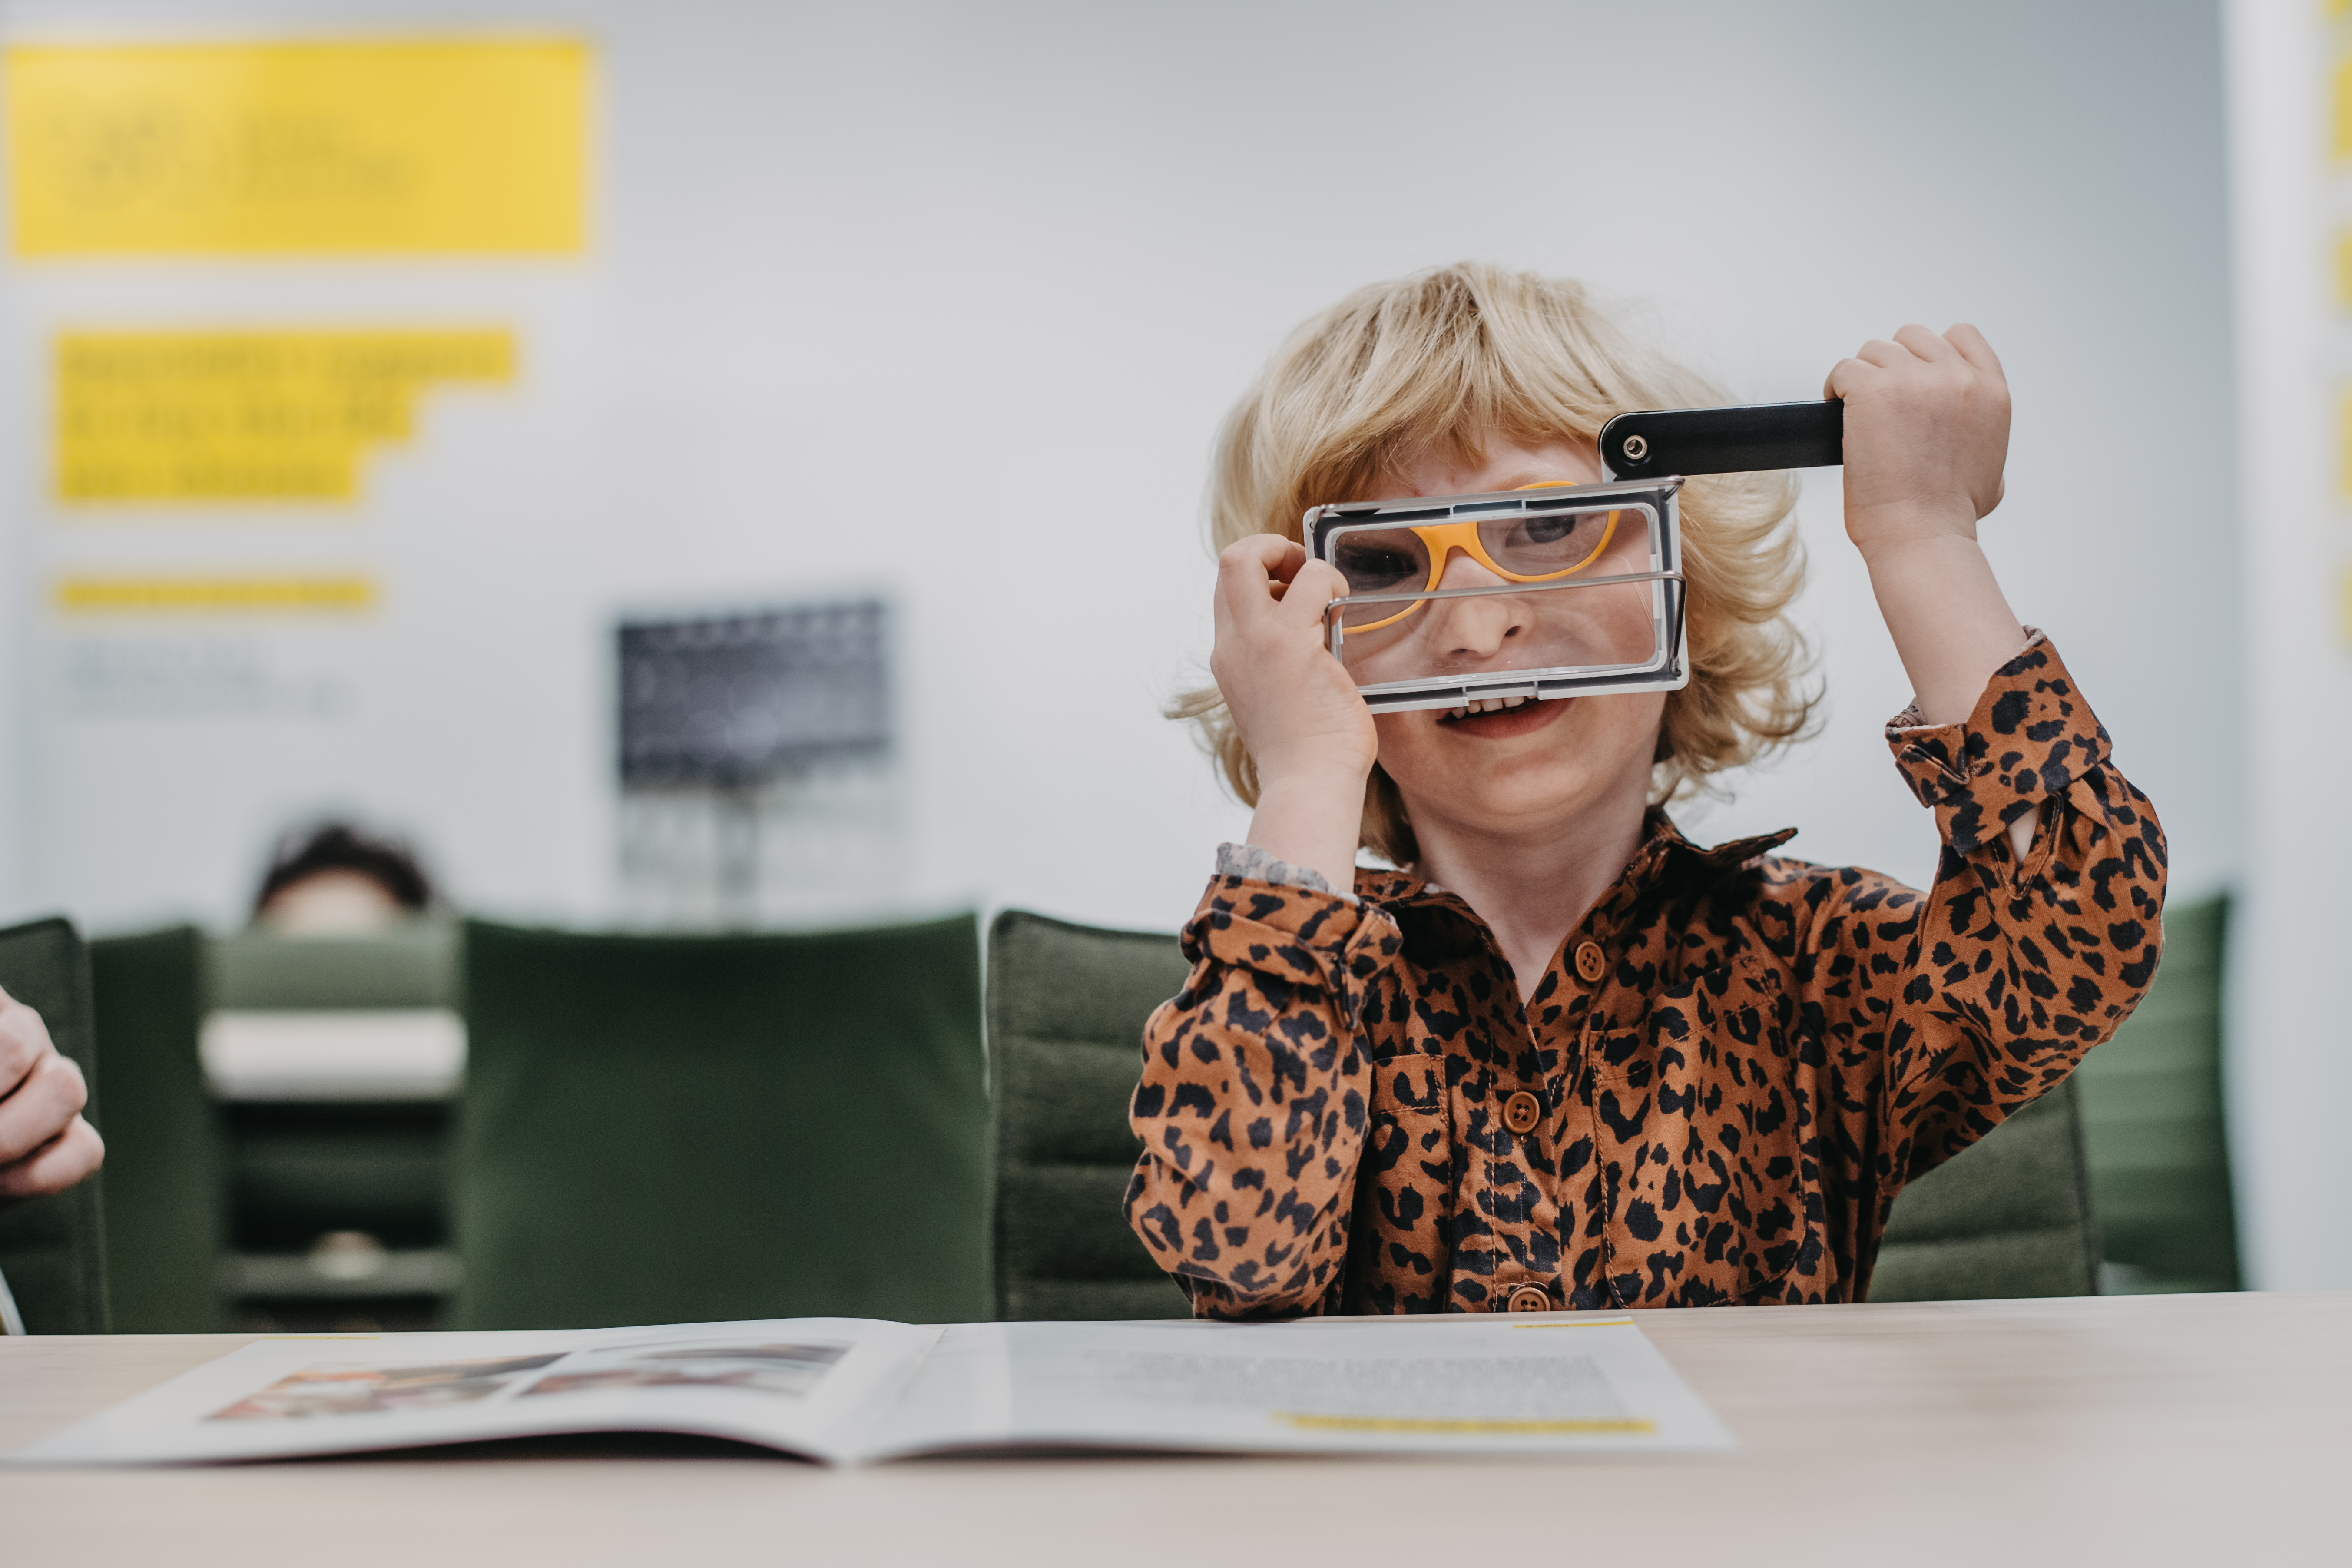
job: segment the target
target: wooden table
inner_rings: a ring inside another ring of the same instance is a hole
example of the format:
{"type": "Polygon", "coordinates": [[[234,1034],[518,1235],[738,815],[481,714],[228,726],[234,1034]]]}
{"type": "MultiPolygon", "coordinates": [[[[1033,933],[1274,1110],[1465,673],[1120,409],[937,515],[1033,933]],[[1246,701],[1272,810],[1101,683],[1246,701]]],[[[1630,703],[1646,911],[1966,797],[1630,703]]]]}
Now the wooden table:
{"type": "MultiPolygon", "coordinates": [[[[842,1472],[735,1449],[654,1439],[591,1439],[519,1449],[201,1469],[86,1472],[0,1470],[0,1561],[12,1568],[121,1564],[630,1563],[1085,1564],[1087,1568],[1243,1564],[1729,1564],[2263,1563],[2352,1561],[2352,1292],[1696,1310],[1643,1314],[1643,1328],[1744,1443],[1728,1458],[1627,1460],[1093,1458],[926,1460],[842,1472]]],[[[247,1336],[30,1339],[0,1342],[0,1450],[8,1450],[247,1341],[247,1336]]]]}

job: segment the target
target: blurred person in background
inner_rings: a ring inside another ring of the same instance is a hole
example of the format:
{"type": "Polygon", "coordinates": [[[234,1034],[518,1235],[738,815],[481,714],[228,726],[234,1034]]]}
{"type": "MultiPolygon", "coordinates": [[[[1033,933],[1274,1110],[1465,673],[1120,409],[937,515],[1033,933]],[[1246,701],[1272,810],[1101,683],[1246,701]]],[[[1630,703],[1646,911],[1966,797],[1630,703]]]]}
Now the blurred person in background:
{"type": "Polygon", "coordinates": [[[409,847],[345,823],[329,822],[282,836],[252,904],[253,924],[279,935],[363,935],[390,928],[431,912],[437,901],[432,883],[409,847]]]}

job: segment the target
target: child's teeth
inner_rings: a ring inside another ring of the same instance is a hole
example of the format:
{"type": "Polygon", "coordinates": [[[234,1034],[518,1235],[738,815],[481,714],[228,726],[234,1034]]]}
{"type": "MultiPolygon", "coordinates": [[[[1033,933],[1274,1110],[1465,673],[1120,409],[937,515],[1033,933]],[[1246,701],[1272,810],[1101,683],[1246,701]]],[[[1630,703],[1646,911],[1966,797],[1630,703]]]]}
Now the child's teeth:
{"type": "Polygon", "coordinates": [[[1522,693],[1507,696],[1468,700],[1465,705],[1445,710],[1445,718],[1454,719],[1517,708],[1534,700],[1530,696],[1522,693]]]}

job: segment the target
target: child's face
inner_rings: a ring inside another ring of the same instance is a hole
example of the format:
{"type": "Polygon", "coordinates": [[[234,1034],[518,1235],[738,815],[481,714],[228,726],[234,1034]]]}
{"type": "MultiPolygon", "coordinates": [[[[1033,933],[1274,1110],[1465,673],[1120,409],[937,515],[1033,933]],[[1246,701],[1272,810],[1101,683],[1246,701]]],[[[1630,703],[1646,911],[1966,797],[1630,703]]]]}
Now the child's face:
{"type": "MultiPolygon", "coordinates": [[[[1444,826],[1478,837],[1538,836],[1605,800],[1614,801],[1630,790],[1645,795],[1665,697],[1655,691],[1536,701],[1457,718],[1448,710],[1376,714],[1381,763],[1395,781],[1417,829],[1444,826]]],[[[1406,465],[1384,495],[1454,495],[1506,490],[1540,483],[1595,483],[1605,478],[1593,450],[1566,441],[1532,447],[1490,440],[1482,464],[1438,455],[1406,465]]],[[[1578,599],[1580,590],[1543,595],[1481,596],[1427,606],[1423,614],[1453,611],[1446,631],[1462,663],[1507,665],[1511,639],[1544,634],[1533,617],[1546,613],[1545,604],[1578,599]]],[[[1443,587],[1506,585],[1465,554],[1449,561],[1443,587]]],[[[1642,640],[1649,637],[1647,594],[1638,596],[1642,640]]]]}

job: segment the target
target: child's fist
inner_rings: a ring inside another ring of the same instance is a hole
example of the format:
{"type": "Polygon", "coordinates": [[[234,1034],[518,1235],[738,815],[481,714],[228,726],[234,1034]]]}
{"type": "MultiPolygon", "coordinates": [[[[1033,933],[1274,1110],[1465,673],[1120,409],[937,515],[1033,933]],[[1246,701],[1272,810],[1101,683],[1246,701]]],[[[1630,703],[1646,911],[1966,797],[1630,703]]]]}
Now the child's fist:
{"type": "Polygon", "coordinates": [[[1941,534],[1974,539],[1976,522],[2000,500],[2010,419],[2009,394],[2000,361],[1974,326],[1957,324],[1941,337],[1916,324],[1903,327],[1891,341],[1872,341],[1832,369],[1824,395],[1844,400],[1844,510],[1848,534],[1866,556],[1941,534]]]}

